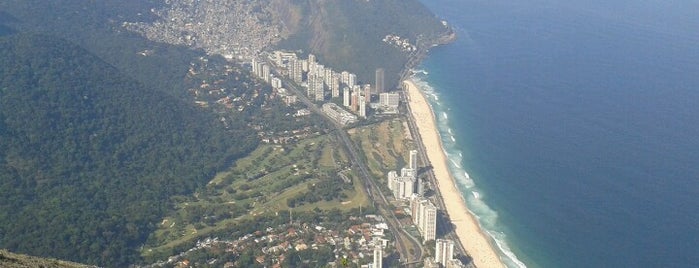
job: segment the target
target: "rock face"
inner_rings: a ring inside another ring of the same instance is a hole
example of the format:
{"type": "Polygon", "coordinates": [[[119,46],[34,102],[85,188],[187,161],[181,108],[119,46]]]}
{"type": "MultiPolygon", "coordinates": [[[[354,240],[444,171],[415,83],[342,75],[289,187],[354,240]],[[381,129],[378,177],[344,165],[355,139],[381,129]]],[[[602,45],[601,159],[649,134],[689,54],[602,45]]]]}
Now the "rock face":
{"type": "Polygon", "coordinates": [[[251,1],[221,0],[166,0],[162,8],[150,10],[159,19],[146,22],[124,22],[123,26],[156,41],[189,46],[202,49],[211,54],[218,54],[247,61],[269,47],[302,51],[315,54],[321,62],[337,70],[347,70],[357,74],[360,81],[373,84],[375,68],[386,69],[386,80],[389,87],[398,85],[398,75],[415,52],[385,41],[386,36],[397,36],[403,42],[419,47],[446,34],[450,30],[417,0],[386,0],[378,1],[356,0],[257,0],[251,1]]]}
{"type": "Polygon", "coordinates": [[[0,250],[0,267],[9,268],[32,268],[36,267],[57,268],[79,268],[96,267],[94,266],[89,266],[81,264],[51,259],[40,258],[26,255],[16,254],[9,252],[5,250],[0,250]]]}

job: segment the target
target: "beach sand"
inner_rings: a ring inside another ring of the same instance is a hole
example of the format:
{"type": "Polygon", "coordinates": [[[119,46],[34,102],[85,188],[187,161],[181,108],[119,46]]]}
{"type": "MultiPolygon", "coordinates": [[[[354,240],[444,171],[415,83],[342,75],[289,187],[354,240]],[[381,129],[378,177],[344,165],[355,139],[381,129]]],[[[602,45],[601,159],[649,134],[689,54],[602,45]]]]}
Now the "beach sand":
{"type": "Polygon", "coordinates": [[[444,153],[433,112],[427,100],[420,90],[411,80],[404,81],[409,106],[416,123],[423,144],[426,149],[426,153],[433,168],[439,189],[445,204],[447,212],[451,221],[455,227],[455,231],[461,243],[472,258],[476,266],[480,268],[497,267],[505,267],[489,241],[466,206],[461,194],[456,187],[448,168],[447,159],[444,153]]]}

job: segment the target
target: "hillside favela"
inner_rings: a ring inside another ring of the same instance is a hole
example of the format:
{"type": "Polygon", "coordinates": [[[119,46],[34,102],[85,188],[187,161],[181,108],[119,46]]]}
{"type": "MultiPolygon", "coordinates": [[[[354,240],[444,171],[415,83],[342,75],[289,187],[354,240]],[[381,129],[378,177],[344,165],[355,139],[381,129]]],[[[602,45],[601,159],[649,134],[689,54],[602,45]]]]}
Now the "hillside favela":
{"type": "Polygon", "coordinates": [[[699,130],[696,87],[699,62],[697,38],[682,38],[698,25],[692,3],[678,3],[679,8],[663,7],[652,23],[642,20],[663,4],[556,4],[537,1],[369,0],[5,0],[0,2],[0,267],[341,267],[370,268],[399,267],[429,268],[548,267],[696,267],[698,186],[695,169],[699,130]],[[663,202],[649,201],[648,195],[669,197],[663,202]],[[660,194],[666,186],[672,194],[660,194]]]}

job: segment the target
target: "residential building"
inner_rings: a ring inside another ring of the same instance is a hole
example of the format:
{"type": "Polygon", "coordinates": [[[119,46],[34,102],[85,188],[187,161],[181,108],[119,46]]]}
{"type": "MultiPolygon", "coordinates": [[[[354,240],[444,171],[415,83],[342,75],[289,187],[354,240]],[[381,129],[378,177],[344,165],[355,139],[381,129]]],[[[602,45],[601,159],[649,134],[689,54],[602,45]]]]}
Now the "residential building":
{"type": "Polygon", "coordinates": [[[399,102],[400,96],[399,98],[399,93],[380,93],[379,96],[379,102],[380,106],[389,107],[393,107],[397,108],[399,106],[399,102]]]}
{"type": "Polygon", "coordinates": [[[376,268],[382,268],[383,266],[383,254],[381,246],[378,245],[374,247],[373,262],[373,267],[376,268]]]}
{"type": "Polygon", "coordinates": [[[449,260],[453,259],[454,253],[454,241],[447,239],[437,239],[435,245],[435,262],[439,263],[445,266],[449,260]]]}
{"type": "Polygon", "coordinates": [[[357,121],[357,117],[353,114],[345,110],[333,103],[326,103],[322,105],[322,111],[325,113],[331,118],[342,125],[345,125],[353,123],[357,121]]]}
{"type": "Polygon", "coordinates": [[[378,94],[384,93],[385,92],[384,81],[384,69],[380,68],[377,68],[375,74],[375,92],[378,94]]]}
{"type": "Polygon", "coordinates": [[[365,99],[367,98],[364,96],[359,96],[359,116],[363,118],[366,118],[367,116],[367,109],[365,99]]]}
{"type": "Polygon", "coordinates": [[[436,206],[429,201],[425,202],[420,202],[419,207],[420,213],[419,211],[420,216],[419,221],[418,228],[421,233],[423,237],[423,241],[435,240],[436,236],[436,230],[437,210],[436,206]]]}
{"type": "Polygon", "coordinates": [[[343,90],[343,105],[346,107],[350,107],[351,103],[351,95],[350,88],[346,87],[344,87],[343,90]]]}

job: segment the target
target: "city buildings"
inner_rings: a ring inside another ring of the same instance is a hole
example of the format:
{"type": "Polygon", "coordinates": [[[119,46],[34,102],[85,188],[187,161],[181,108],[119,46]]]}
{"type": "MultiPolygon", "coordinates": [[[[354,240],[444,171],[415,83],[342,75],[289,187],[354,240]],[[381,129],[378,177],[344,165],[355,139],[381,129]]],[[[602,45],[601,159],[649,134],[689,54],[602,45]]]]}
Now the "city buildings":
{"type": "Polygon", "coordinates": [[[359,99],[359,110],[358,112],[360,117],[365,118],[367,118],[367,106],[366,108],[367,102],[364,100],[368,97],[364,96],[360,96],[359,99]]]}
{"type": "Polygon", "coordinates": [[[345,125],[353,123],[357,121],[357,116],[345,110],[333,103],[326,103],[322,105],[322,111],[328,115],[331,118],[342,125],[345,125]]]}
{"type": "Polygon", "coordinates": [[[400,98],[398,93],[380,93],[379,96],[379,102],[380,106],[391,107],[395,107],[396,109],[399,105],[399,100],[400,98]]]}
{"type": "Polygon", "coordinates": [[[416,192],[418,185],[416,185],[417,179],[417,150],[410,150],[409,163],[408,167],[402,168],[399,177],[397,171],[390,171],[387,175],[387,183],[389,188],[393,193],[394,197],[397,199],[408,199],[412,197],[416,192]]]}
{"type": "Polygon", "coordinates": [[[449,260],[453,259],[454,253],[454,241],[446,239],[437,239],[435,245],[435,261],[445,266],[449,260]]]}
{"type": "Polygon", "coordinates": [[[383,254],[382,249],[380,245],[376,245],[374,248],[373,263],[373,267],[376,268],[382,268],[383,266],[383,254]]]}
{"type": "Polygon", "coordinates": [[[410,204],[413,222],[417,227],[423,237],[423,241],[435,240],[436,236],[436,231],[437,209],[433,203],[427,199],[418,195],[413,195],[410,200],[410,204]]]}
{"type": "Polygon", "coordinates": [[[376,94],[380,94],[385,92],[384,77],[384,69],[380,68],[377,68],[375,74],[375,92],[376,94]]]}

